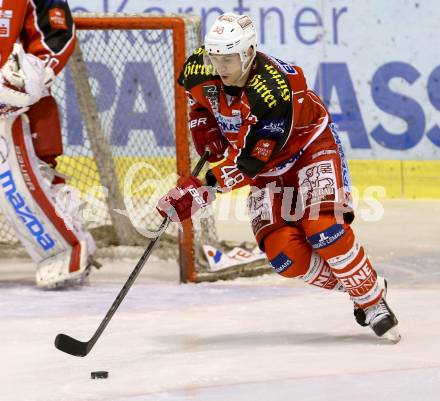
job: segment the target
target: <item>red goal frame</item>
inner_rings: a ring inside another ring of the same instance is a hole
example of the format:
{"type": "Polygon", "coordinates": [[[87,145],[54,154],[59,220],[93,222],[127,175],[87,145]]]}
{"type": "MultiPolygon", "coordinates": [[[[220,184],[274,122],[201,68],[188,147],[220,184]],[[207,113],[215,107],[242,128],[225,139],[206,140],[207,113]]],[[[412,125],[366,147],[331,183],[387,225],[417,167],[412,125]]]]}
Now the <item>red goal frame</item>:
{"type": "MultiPolygon", "coordinates": [[[[176,16],[169,17],[159,16],[150,16],[146,17],[136,16],[91,16],[74,16],[74,22],[78,30],[156,30],[173,30],[174,74],[175,106],[176,163],[177,174],[181,177],[189,176],[191,167],[188,137],[187,112],[187,102],[184,88],[177,82],[186,58],[185,27],[185,20],[176,16]]],[[[183,223],[183,233],[179,233],[179,254],[180,282],[197,282],[194,252],[194,235],[192,221],[188,220],[183,223]]]]}

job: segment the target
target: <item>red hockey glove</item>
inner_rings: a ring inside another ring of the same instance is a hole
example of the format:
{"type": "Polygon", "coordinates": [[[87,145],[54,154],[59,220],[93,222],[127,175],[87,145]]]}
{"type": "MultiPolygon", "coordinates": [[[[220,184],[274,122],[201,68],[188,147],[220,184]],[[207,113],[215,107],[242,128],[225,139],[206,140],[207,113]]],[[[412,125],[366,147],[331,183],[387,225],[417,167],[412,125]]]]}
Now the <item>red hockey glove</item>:
{"type": "Polygon", "coordinates": [[[156,208],[163,217],[169,216],[173,222],[181,222],[189,218],[199,210],[207,206],[215,200],[215,191],[210,187],[203,186],[201,181],[197,177],[191,176],[180,185],[172,189],[158,201],[156,208]]]}
{"type": "Polygon", "coordinates": [[[200,156],[201,156],[207,147],[210,152],[209,162],[216,162],[224,158],[224,153],[228,145],[228,141],[223,136],[218,126],[216,119],[208,111],[192,111],[190,114],[191,119],[190,120],[189,125],[195,147],[200,156]]]}

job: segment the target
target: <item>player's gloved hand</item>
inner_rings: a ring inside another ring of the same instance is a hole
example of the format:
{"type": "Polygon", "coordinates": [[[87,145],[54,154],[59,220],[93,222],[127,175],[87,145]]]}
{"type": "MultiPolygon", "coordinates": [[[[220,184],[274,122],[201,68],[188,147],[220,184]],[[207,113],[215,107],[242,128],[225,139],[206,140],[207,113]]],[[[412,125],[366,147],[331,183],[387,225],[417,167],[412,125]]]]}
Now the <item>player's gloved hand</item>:
{"type": "Polygon", "coordinates": [[[191,111],[191,119],[189,123],[190,129],[192,134],[193,142],[198,153],[201,156],[207,147],[210,152],[210,156],[207,160],[210,162],[216,162],[224,158],[224,153],[228,145],[228,142],[222,134],[214,117],[207,112],[195,111],[191,111]]]}
{"type": "MultiPolygon", "coordinates": [[[[224,158],[224,153],[228,145],[227,141],[220,132],[220,129],[212,129],[205,133],[205,137],[206,141],[205,148],[207,147],[210,152],[210,157],[208,158],[208,162],[216,162],[224,158]]],[[[200,156],[204,152],[198,152],[200,156]]]]}
{"type": "Polygon", "coordinates": [[[23,113],[28,109],[28,107],[35,103],[48,93],[46,86],[46,82],[49,78],[48,73],[51,69],[45,66],[42,60],[31,54],[25,53],[23,47],[19,44],[14,44],[13,50],[7,61],[0,71],[0,118],[6,118],[23,113]]]}
{"type": "Polygon", "coordinates": [[[169,216],[172,221],[177,222],[181,222],[189,218],[200,209],[204,208],[214,201],[215,197],[215,190],[211,187],[203,186],[202,182],[197,177],[191,176],[180,185],[172,189],[158,201],[156,208],[163,217],[169,216]]]}

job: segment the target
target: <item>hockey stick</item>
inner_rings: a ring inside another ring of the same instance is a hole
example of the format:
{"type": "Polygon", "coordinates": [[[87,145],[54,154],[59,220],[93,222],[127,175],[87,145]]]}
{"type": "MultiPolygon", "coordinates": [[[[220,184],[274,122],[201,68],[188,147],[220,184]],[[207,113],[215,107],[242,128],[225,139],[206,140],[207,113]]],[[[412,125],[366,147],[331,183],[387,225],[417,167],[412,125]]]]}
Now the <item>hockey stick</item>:
{"type": "MultiPolygon", "coordinates": [[[[166,217],[161,224],[157,231],[158,235],[151,241],[124,285],[99,326],[89,341],[85,342],[75,339],[65,334],[58,334],[55,339],[55,347],[62,351],[71,355],[84,357],[89,353],[103,332],[118,308],[123,300],[145,264],[159,240],[162,234],[166,229],[170,223],[170,218],[166,217]]],[[[209,151],[205,151],[192,172],[192,176],[197,176],[201,171],[209,156],[209,151]]]]}

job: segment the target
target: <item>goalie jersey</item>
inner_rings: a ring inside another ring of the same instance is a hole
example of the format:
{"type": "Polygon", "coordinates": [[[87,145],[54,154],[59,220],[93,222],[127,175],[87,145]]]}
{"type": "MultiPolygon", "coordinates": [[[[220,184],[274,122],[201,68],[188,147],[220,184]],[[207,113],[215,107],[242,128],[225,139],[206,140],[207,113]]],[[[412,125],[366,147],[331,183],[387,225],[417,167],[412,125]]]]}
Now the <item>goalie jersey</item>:
{"type": "MultiPolygon", "coordinates": [[[[251,183],[258,176],[281,175],[290,168],[312,142],[323,132],[330,122],[330,116],[322,102],[317,95],[308,89],[302,69],[261,52],[257,52],[253,67],[244,88],[232,87],[225,87],[213,66],[204,64],[204,50],[202,46],[194,52],[185,63],[180,79],[184,86],[190,101],[190,117],[204,113],[213,124],[217,124],[228,143],[224,161],[211,169],[215,176],[219,186],[224,189],[234,189],[251,183]]],[[[190,127],[196,125],[190,121],[190,127]]]]}
{"type": "Polygon", "coordinates": [[[75,44],[74,23],[66,0],[0,0],[0,68],[5,64],[12,51],[15,42],[21,42],[26,53],[30,53],[42,59],[46,65],[52,68],[56,75],[63,68],[74,49],[75,44]]]}

